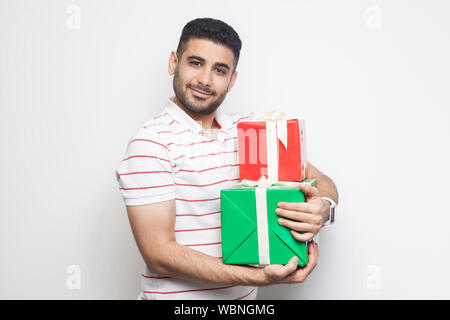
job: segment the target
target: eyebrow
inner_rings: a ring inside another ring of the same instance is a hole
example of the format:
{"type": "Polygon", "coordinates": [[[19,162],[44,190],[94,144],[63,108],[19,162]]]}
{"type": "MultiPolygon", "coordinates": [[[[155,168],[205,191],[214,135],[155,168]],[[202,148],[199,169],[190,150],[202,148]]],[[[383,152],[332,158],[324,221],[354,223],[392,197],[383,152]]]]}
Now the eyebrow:
{"type": "MultiPolygon", "coordinates": [[[[201,61],[201,62],[205,62],[206,60],[203,58],[199,56],[193,55],[187,57],[188,60],[193,59],[201,61]]],[[[215,65],[216,66],[222,67],[227,69],[228,70],[232,69],[226,63],[216,62],[215,65]]]]}

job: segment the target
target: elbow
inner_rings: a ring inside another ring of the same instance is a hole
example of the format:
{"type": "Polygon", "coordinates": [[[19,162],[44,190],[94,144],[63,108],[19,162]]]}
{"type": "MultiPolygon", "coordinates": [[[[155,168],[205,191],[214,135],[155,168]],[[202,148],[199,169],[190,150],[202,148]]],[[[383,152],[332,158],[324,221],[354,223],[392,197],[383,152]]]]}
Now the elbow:
{"type": "Polygon", "coordinates": [[[148,256],[147,256],[143,258],[148,269],[151,273],[157,273],[159,274],[162,268],[161,269],[160,264],[157,259],[152,258],[148,256]]]}
{"type": "Polygon", "coordinates": [[[168,276],[169,275],[167,271],[162,265],[161,263],[155,262],[146,262],[147,267],[151,273],[168,276]]]}
{"type": "Polygon", "coordinates": [[[167,266],[168,266],[168,262],[165,260],[168,258],[166,249],[161,247],[162,246],[158,246],[158,247],[143,255],[144,260],[148,269],[153,273],[156,273],[162,275],[170,275],[170,272],[167,266]]]}

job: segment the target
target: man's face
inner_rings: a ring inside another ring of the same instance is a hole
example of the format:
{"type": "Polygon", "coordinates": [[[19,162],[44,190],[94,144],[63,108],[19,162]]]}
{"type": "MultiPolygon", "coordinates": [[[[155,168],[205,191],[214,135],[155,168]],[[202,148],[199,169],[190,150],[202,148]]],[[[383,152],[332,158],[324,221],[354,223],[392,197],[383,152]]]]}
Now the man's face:
{"type": "MultiPolygon", "coordinates": [[[[174,65],[176,60],[171,58],[170,62],[174,71],[173,87],[176,96],[184,106],[192,112],[207,115],[212,113],[218,108],[233,85],[236,75],[235,71],[233,75],[234,59],[234,55],[231,49],[208,40],[192,38],[188,42],[184,52],[174,65]]],[[[171,67],[169,63],[169,71],[171,67]]]]}

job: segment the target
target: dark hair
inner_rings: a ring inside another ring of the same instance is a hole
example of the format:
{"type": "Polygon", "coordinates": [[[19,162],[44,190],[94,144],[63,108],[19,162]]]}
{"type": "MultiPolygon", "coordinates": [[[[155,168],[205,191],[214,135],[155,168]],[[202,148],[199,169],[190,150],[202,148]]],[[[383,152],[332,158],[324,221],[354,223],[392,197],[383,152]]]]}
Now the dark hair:
{"type": "Polygon", "coordinates": [[[234,68],[236,68],[238,62],[242,44],[238,34],[233,28],[224,22],[216,19],[208,18],[197,18],[187,23],[183,28],[177,49],[177,57],[180,59],[186,48],[187,42],[192,38],[206,39],[223,45],[231,49],[234,54],[234,68]]]}

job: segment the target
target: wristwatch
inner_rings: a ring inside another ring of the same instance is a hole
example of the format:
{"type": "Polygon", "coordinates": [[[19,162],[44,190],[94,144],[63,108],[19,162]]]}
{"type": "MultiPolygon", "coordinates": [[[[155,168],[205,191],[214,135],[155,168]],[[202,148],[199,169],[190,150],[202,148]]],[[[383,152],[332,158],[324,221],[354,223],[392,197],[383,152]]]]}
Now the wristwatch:
{"type": "Polygon", "coordinates": [[[329,202],[330,204],[330,209],[329,218],[323,225],[323,226],[327,226],[333,223],[334,223],[335,218],[336,204],[333,200],[327,197],[320,197],[323,199],[329,202]]]}

